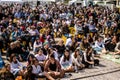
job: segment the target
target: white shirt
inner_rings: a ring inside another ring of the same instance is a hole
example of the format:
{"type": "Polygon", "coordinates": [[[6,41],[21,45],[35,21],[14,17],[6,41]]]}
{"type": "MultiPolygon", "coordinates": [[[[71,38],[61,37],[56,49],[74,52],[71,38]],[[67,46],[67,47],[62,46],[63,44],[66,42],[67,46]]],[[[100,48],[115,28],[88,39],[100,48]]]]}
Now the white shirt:
{"type": "Polygon", "coordinates": [[[37,29],[33,30],[31,28],[29,32],[31,36],[39,35],[39,33],[37,29]]]}
{"type": "Polygon", "coordinates": [[[70,38],[69,37],[66,41],[65,47],[66,46],[71,46],[72,44],[72,39],[70,38]]]}
{"type": "Polygon", "coordinates": [[[18,70],[22,70],[23,66],[17,59],[17,63],[12,62],[10,65],[11,67],[11,72],[18,70]]]}
{"type": "Polygon", "coordinates": [[[102,41],[100,42],[96,41],[95,43],[95,47],[100,48],[100,49],[104,48],[104,42],[102,41]]]}
{"type": "MultiPolygon", "coordinates": [[[[55,59],[59,61],[58,55],[57,51],[53,51],[53,52],[55,59]]],[[[49,57],[49,55],[47,55],[46,59],[50,58],[49,57]]]]}
{"type": "Polygon", "coordinates": [[[67,65],[72,66],[72,57],[70,55],[70,59],[65,61],[64,63],[64,56],[62,56],[60,60],[61,67],[64,68],[64,65],[67,65]]]}
{"type": "Polygon", "coordinates": [[[37,74],[41,73],[42,72],[41,67],[40,65],[37,65],[37,67],[34,65],[32,65],[33,71],[32,69],[32,73],[37,74]]]}
{"type": "Polygon", "coordinates": [[[42,45],[40,41],[37,45],[36,40],[33,45],[33,51],[35,51],[35,49],[41,47],[42,45]]]}
{"type": "Polygon", "coordinates": [[[71,56],[72,58],[72,63],[73,63],[78,66],[81,66],[79,65],[83,63],[81,63],[82,60],[80,56],[77,56],[77,58],[74,57],[75,52],[74,54],[73,52],[71,56]]]}
{"type": "Polygon", "coordinates": [[[43,53],[42,55],[36,54],[35,56],[38,60],[39,61],[43,61],[47,58],[46,57],[43,53]]]}

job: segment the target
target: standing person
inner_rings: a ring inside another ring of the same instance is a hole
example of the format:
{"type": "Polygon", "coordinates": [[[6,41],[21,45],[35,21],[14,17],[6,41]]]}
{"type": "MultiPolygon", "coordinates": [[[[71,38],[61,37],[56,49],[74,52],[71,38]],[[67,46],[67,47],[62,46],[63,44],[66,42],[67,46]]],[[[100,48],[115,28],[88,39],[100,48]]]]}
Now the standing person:
{"type": "Polygon", "coordinates": [[[66,49],[63,56],[61,57],[60,62],[61,65],[63,70],[66,72],[70,72],[74,71],[74,68],[72,64],[72,58],[70,54],[70,51],[67,49],[66,49]]]}
{"type": "Polygon", "coordinates": [[[55,59],[54,54],[50,54],[49,58],[45,65],[45,71],[49,73],[52,77],[57,78],[62,78],[64,76],[64,72],[61,68],[61,66],[58,60],[55,59]]]}

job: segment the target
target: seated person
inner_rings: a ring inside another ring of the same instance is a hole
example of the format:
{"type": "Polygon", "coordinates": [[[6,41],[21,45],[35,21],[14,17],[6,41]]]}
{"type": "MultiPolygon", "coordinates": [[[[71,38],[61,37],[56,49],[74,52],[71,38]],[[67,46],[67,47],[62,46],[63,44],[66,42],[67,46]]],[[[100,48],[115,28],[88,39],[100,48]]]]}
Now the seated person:
{"type": "Polygon", "coordinates": [[[51,77],[48,73],[44,72],[43,73],[40,65],[39,66],[39,62],[36,58],[35,60],[34,58],[32,68],[33,68],[32,73],[36,75],[36,78],[43,77],[44,77],[44,76],[50,80],[54,80],[55,79],[51,77]]]}
{"type": "Polygon", "coordinates": [[[120,54],[120,42],[118,42],[115,48],[116,54],[120,54]]]}
{"type": "Polygon", "coordinates": [[[77,73],[78,69],[80,69],[84,68],[84,64],[82,64],[82,55],[81,57],[79,49],[76,49],[74,53],[72,55],[72,63],[73,63],[75,67],[74,67],[77,73]]]}
{"type": "Polygon", "coordinates": [[[38,51],[41,46],[42,48],[42,44],[39,39],[40,38],[36,38],[36,39],[33,45],[33,52],[36,53],[38,52],[36,51],[38,51]]]}
{"type": "Polygon", "coordinates": [[[99,60],[95,59],[94,58],[93,51],[92,47],[91,47],[87,48],[87,49],[84,53],[82,58],[82,62],[85,66],[85,68],[88,68],[93,65],[99,65],[99,60]]]}
{"type": "MultiPolygon", "coordinates": [[[[120,55],[120,43],[119,41],[116,45],[115,49],[115,53],[113,54],[117,55],[120,55]]],[[[120,58],[120,56],[115,56],[116,59],[120,58]]]]}
{"type": "Polygon", "coordinates": [[[104,50],[106,53],[104,42],[103,42],[101,37],[99,37],[95,42],[95,46],[93,47],[94,49],[98,54],[103,52],[104,50]]]}
{"type": "Polygon", "coordinates": [[[63,56],[61,57],[60,62],[61,65],[63,70],[66,72],[73,72],[74,70],[74,68],[72,64],[72,58],[70,54],[70,50],[66,49],[63,56]]]}
{"type": "Polygon", "coordinates": [[[33,72],[32,74],[33,67],[29,65],[28,67],[27,65],[27,71],[25,72],[24,79],[27,80],[35,80],[36,76],[33,72]]]}
{"type": "Polygon", "coordinates": [[[46,59],[46,57],[43,53],[43,50],[39,49],[38,54],[35,55],[35,56],[38,60],[41,66],[43,66],[46,59]]]}
{"type": "Polygon", "coordinates": [[[15,55],[12,55],[10,59],[11,62],[10,63],[11,71],[16,78],[18,75],[22,75],[23,71],[23,66],[17,59],[15,55]]]}
{"type": "Polygon", "coordinates": [[[106,50],[113,52],[114,52],[116,46],[116,42],[117,42],[115,37],[111,38],[113,39],[109,39],[105,41],[105,46],[106,50]]]}
{"type": "Polygon", "coordinates": [[[55,48],[49,48],[49,54],[47,56],[47,60],[51,54],[53,54],[55,58],[55,59],[59,61],[58,53],[55,48]]]}
{"type": "Polygon", "coordinates": [[[14,47],[16,47],[14,42],[11,42],[10,45],[7,50],[6,57],[8,59],[8,61],[11,55],[12,54],[16,52],[16,48],[14,47]]]}
{"type": "Polygon", "coordinates": [[[24,61],[22,60],[26,61],[29,54],[30,53],[26,50],[25,49],[20,42],[21,41],[17,41],[15,42],[16,46],[16,53],[17,53],[20,60],[20,61],[24,61]]]}
{"type": "Polygon", "coordinates": [[[27,66],[34,64],[33,63],[33,59],[34,61],[35,57],[33,54],[29,54],[28,57],[27,62],[27,66]]]}
{"type": "Polygon", "coordinates": [[[45,65],[45,71],[49,73],[52,77],[57,78],[62,78],[64,76],[64,72],[61,68],[61,66],[58,60],[56,60],[53,54],[50,54],[49,58],[45,65]]]}
{"type": "Polygon", "coordinates": [[[59,60],[60,58],[63,54],[65,49],[64,41],[62,40],[61,39],[55,47],[57,49],[59,60]]]}
{"type": "Polygon", "coordinates": [[[15,78],[13,74],[11,73],[11,69],[10,64],[5,64],[5,65],[0,71],[0,79],[5,80],[15,80],[15,78]]]}
{"type": "Polygon", "coordinates": [[[86,38],[84,39],[83,40],[80,44],[80,49],[84,51],[86,50],[84,49],[87,49],[90,45],[87,40],[86,38]]]}

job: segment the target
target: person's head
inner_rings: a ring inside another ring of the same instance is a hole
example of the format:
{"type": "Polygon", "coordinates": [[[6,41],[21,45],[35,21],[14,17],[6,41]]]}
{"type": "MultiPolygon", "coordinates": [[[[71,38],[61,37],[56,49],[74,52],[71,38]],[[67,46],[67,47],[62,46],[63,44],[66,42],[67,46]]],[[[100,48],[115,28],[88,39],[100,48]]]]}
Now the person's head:
{"type": "Polygon", "coordinates": [[[36,67],[39,63],[38,59],[36,58],[34,58],[33,63],[36,67]]]}
{"type": "Polygon", "coordinates": [[[74,57],[77,58],[77,56],[81,55],[80,54],[80,50],[78,49],[76,49],[74,53],[74,57]]]}
{"type": "Polygon", "coordinates": [[[32,27],[31,25],[31,29],[34,30],[37,28],[33,25],[32,27]]]}
{"type": "Polygon", "coordinates": [[[18,41],[15,41],[16,46],[19,47],[20,47],[20,41],[16,40],[18,41]]]}
{"type": "Polygon", "coordinates": [[[11,67],[10,68],[10,64],[6,63],[4,67],[7,71],[10,71],[11,67]]]}
{"type": "Polygon", "coordinates": [[[48,49],[49,47],[49,46],[48,42],[46,42],[43,44],[45,49],[48,49]]]}
{"type": "Polygon", "coordinates": [[[64,56],[69,57],[70,53],[70,50],[66,49],[64,55],[64,56]]]}
{"type": "Polygon", "coordinates": [[[70,56],[70,50],[66,49],[64,53],[64,61],[69,60],[70,56]]]}
{"type": "Polygon", "coordinates": [[[40,42],[40,39],[38,38],[36,38],[36,42],[40,42]]]}
{"type": "Polygon", "coordinates": [[[50,54],[50,58],[49,59],[51,63],[54,63],[55,62],[55,58],[54,54],[50,54]]]}
{"type": "Polygon", "coordinates": [[[58,43],[58,45],[63,45],[64,43],[63,39],[62,41],[61,39],[58,43]]]}
{"type": "Polygon", "coordinates": [[[98,40],[98,42],[101,42],[102,41],[102,37],[99,37],[98,40]]]}
{"type": "Polygon", "coordinates": [[[110,37],[110,34],[105,34],[105,37],[108,38],[110,37]]]}
{"type": "Polygon", "coordinates": [[[10,43],[10,48],[13,49],[15,48],[15,43],[13,42],[10,43]]]}
{"type": "Polygon", "coordinates": [[[43,54],[43,50],[41,49],[39,49],[38,54],[41,55],[43,54]]]}
{"type": "Polygon", "coordinates": [[[83,43],[87,43],[87,38],[84,38],[83,41],[83,43]]]}
{"type": "Polygon", "coordinates": [[[86,51],[86,53],[87,55],[92,53],[93,50],[92,47],[88,47],[86,51]]]}
{"type": "Polygon", "coordinates": [[[32,54],[31,53],[28,57],[28,62],[33,61],[33,59],[36,57],[32,54]]]}
{"type": "Polygon", "coordinates": [[[12,62],[17,63],[17,59],[15,55],[11,55],[10,60],[12,62]]]}

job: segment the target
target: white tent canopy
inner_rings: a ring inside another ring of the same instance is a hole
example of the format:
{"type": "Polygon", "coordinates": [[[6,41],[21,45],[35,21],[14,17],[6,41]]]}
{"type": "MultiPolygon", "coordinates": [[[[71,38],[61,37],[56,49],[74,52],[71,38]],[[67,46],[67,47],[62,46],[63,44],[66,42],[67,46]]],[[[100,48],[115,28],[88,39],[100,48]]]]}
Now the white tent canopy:
{"type": "Polygon", "coordinates": [[[55,2],[57,0],[39,0],[37,1],[46,2],[55,2]]]}
{"type": "Polygon", "coordinates": [[[0,0],[0,2],[23,2],[23,0],[0,0]]]}

